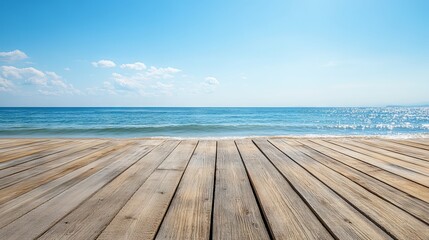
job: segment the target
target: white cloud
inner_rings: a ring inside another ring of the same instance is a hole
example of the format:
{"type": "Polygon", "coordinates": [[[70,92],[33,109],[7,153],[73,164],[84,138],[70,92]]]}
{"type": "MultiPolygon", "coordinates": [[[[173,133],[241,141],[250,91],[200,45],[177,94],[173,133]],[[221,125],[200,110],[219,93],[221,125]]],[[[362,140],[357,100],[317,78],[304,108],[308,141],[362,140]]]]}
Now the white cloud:
{"type": "Polygon", "coordinates": [[[0,78],[0,92],[2,92],[11,91],[13,87],[13,84],[8,80],[1,77],[0,78]]]}
{"type": "Polygon", "coordinates": [[[211,86],[215,86],[219,85],[219,81],[214,77],[206,77],[204,83],[211,86]]]}
{"type": "Polygon", "coordinates": [[[202,83],[200,89],[201,87],[201,90],[207,93],[211,93],[215,91],[217,87],[220,83],[217,78],[213,77],[206,77],[202,83]]]}
{"type": "Polygon", "coordinates": [[[0,66],[0,75],[3,76],[1,83],[2,88],[7,88],[4,86],[8,86],[10,90],[10,86],[23,87],[29,88],[31,90],[37,90],[40,94],[49,95],[72,94],[80,94],[81,92],[77,89],[63,80],[61,76],[60,76],[54,72],[44,72],[37,69],[31,67],[27,68],[19,68],[12,66],[0,66]]]}
{"type": "Polygon", "coordinates": [[[110,84],[116,90],[122,90],[136,92],[141,95],[145,95],[145,87],[143,83],[137,78],[129,77],[122,75],[118,73],[114,73],[112,74],[113,80],[113,84],[114,85],[110,84]]]}
{"type": "Polygon", "coordinates": [[[140,71],[145,70],[147,68],[145,64],[141,62],[136,62],[134,63],[126,64],[122,64],[120,67],[123,69],[128,69],[140,71]]]}
{"type": "Polygon", "coordinates": [[[13,66],[2,66],[1,68],[1,72],[4,77],[7,78],[19,80],[23,80],[25,84],[42,85],[46,85],[48,80],[46,76],[43,72],[32,67],[24,68],[17,68],[13,66]]]}
{"type": "Polygon", "coordinates": [[[112,68],[116,66],[116,65],[113,61],[109,60],[100,60],[96,62],[92,62],[92,64],[94,67],[105,68],[112,68]]]}
{"type": "Polygon", "coordinates": [[[4,61],[16,61],[28,58],[28,56],[23,52],[19,50],[13,50],[15,51],[5,52],[0,52],[0,59],[4,61]]]}
{"type": "Polygon", "coordinates": [[[181,70],[176,68],[169,67],[163,68],[159,68],[152,66],[148,69],[147,74],[148,77],[157,78],[172,78],[175,73],[181,72],[181,70]]]}
{"type": "Polygon", "coordinates": [[[72,70],[68,67],[65,67],[64,70],[66,71],[70,71],[72,70]]]}
{"type": "Polygon", "coordinates": [[[160,93],[166,95],[172,95],[172,91],[174,90],[174,84],[168,83],[157,82],[156,84],[152,86],[153,89],[157,91],[157,93],[160,93]]]}

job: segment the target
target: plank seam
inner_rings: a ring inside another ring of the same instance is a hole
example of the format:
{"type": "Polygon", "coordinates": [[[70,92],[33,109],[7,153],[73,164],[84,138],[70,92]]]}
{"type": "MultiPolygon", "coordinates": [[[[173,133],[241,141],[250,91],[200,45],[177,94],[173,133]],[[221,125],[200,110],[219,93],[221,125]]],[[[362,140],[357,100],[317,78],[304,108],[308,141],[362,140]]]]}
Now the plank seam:
{"type": "MultiPolygon", "coordinates": [[[[383,171],[396,176],[397,177],[402,178],[408,181],[415,183],[415,182],[409,179],[391,172],[383,169],[379,167],[363,161],[348,155],[344,153],[339,152],[331,148],[322,145],[312,141],[313,140],[308,140],[311,142],[315,144],[328,149],[332,151],[334,151],[347,156],[365,164],[375,168],[380,171],[383,171]]],[[[333,159],[339,163],[356,170],[376,180],[382,181],[372,176],[365,172],[360,170],[360,169],[342,162],[334,158],[331,159],[333,159]]],[[[406,192],[393,185],[388,183],[389,182],[381,181],[384,183],[402,192],[408,196],[417,199],[426,203],[429,203],[406,192]]],[[[316,151],[325,156],[330,157],[330,156],[312,147],[309,147],[316,151]]]]}
{"type": "Polygon", "coordinates": [[[259,210],[261,214],[264,225],[267,230],[268,236],[269,234],[270,239],[275,239],[274,234],[271,228],[267,217],[263,207],[260,200],[259,195],[258,195],[253,182],[250,176],[246,165],[244,161],[241,153],[240,150],[237,145],[236,141],[234,141],[234,143],[238,152],[243,165],[248,179],[251,186],[252,191],[254,196],[259,210]]]}
{"type": "MultiPolygon", "coordinates": [[[[181,141],[179,141],[179,142],[166,156],[153,170],[148,176],[142,184],[137,188],[136,189],[133,194],[131,194],[124,204],[108,222],[104,226],[94,238],[95,239],[97,239],[110,224],[115,218],[117,215],[128,202],[135,194],[140,188],[147,180],[157,169],[157,167],[161,165],[165,159],[167,159],[178,146],[180,145],[181,141]]],[[[166,142],[164,141],[150,150],[150,151],[143,155],[140,159],[130,166],[131,167],[132,166],[143,159],[143,158],[159,146],[166,142]]],[[[112,180],[112,181],[121,175],[123,172],[120,174],[112,180]]],[[[99,191],[102,189],[101,187],[99,191]]],[[[105,187],[107,185],[106,183],[105,187]]]]}
{"type": "MultiPolygon", "coordinates": [[[[401,206],[394,203],[390,201],[385,197],[378,193],[369,189],[363,185],[362,185],[358,182],[356,182],[352,179],[348,177],[339,171],[336,170],[327,165],[322,162],[317,160],[317,159],[312,157],[306,153],[304,152],[302,152],[302,153],[316,161],[328,168],[336,172],[346,178],[365,189],[366,190],[371,193],[375,195],[404,211],[416,218],[427,225],[429,225],[428,223],[411,213],[402,208],[401,206]]],[[[415,199],[419,201],[421,201],[425,203],[427,203],[422,200],[421,200],[409,195],[410,194],[405,193],[406,195],[415,199]]],[[[389,184],[385,183],[382,181],[374,178],[374,180],[386,185],[390,186],[389,184]]],[[[325,156],[335,161],[334,159],[328,156],[324,155],[325,156]]],[[[312,149],[312,148],[306,145],[305,146],[307,147],[312,149]]],[[[302,144],[304,143],[299,142],[302,144]]]]}
{"type": "MultiPolygon", "coordinates": [[[[389,172],[390,173],[401,177],[420,185],[424,187],[428,188],[428,187],[416,181],[405,177],[398,174],[382,168],[378,167],[379,168],[383,171],[389,172]]],[[[406,170],[406,171],[410,171],[416,174],[422,175],[423,176],[428,177],[428,176],[415,171],[411,169],[407,168],[394,164],[393,164],[395,167],[406,170]]],[[[358,152],[349,148],[342,146],[333,142],[327,141],[325,141],[331,144],[335,145],[339,147],[344,148],[353,152],[367,156],[366,154],[358,152]]],[[[346,153],[343,153],[331,148],[329,148],[335,151],[353,158],[361,162],[362,162],[375,166],[375,165],[366,162],[358,158],[351,156],[346,153]]],[[[392,163],[373,157],[371,157],[380,161],[385,162],[389,164],[391,164],[392,163]]]]}
{"type": "MultiPolygon", "coordinates": [[[[57,221],[51,224],[51,226],[34,238],[38,238],[44,234],[55,225],[69,215],[75,210],[78,208],[94,195],[104,188],[107,185],[113,181],[120,175],[131,167],[138,162],[145,156],[154,150],[157,147],[153,148],[145,154],[135,162],[126,168],[122,171],[115,177],[113,178],[109,181],[104,184],[101,188],[94,192],[90,195],[84,200],[80,203],[74,208],[62,217],[57,221]]],[[[106,166],[103,169],[109,166],[110,166],[110,164],[106,166]]]]}
{"type": "MultiPolygon", "coordinates": [[[[275,146],[275,147],[285,155],[288,157],[302,168],[311,175],[328,188],[341,198],[360,213],[371,222],[373,223],[388,235],[394,239],[399,239],[393,235],[385,228],[378,223],[364,212],[358,208],[347,199],[340,194],[329,186],[324,182],[314,175],[288,155],[285,153],[280,149],[275,146]]],[[[273,146],[275,145],[273,144],[272,144],[273,146]]],[[[312,158],[311,158],[311,159],[315,160],[312,158]]]]}
{"type": "Polygon", "coordinates": [[[162,225],[173,200],[176,195],[177,191],[182,180],[186,170],[194,154],[196,149],[199,144],[199,141],[197,141],[192,153],[190,156],[184,169],[179,180],[178,184],[177,184],[173,194],[168,204],[168,206],[158,226],[153,239],[157,239],[156,238],[159,232],[161,225],[162,225]]]}
{"type": "MultiPolygon", "coordinates": [[[[335,235],[335,234],[328,226],[314,209],[302,195],[296,188],[287,178],[269,158],[259,147],[256,143],[252,141],[257,148],[274,167],[288,183],[291,187],[303,201],[315,216],[325,228],[331,235],[333,238],[339,240],[338,236],[335,235]]],[[[285,155],[291,159],[291,158],[279,149],[273,144],[269,141],[266,141],[280,151],[285,155]]],[[[302,166],[298,165],[298,166],[302,168],[302,166]]]]}

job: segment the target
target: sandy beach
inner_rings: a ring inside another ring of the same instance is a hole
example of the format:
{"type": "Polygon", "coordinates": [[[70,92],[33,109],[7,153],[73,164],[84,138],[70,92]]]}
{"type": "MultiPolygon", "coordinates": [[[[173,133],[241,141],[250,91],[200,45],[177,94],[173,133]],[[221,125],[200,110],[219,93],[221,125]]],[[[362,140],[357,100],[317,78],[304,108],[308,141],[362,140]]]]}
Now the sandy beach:
{"type": "Polygon", "coordinates": [[[265,138],[253,138],[212,140],[184,139],[66,139],[0,139],[0,236],[4,239],[125,239],[229,239],[283,239],[287,238],[342,239],[385,239],[389,238],[406,239],[427,239],[429,232],[429,138],[398,139],[354,137],[350,138],[265,138]]]}

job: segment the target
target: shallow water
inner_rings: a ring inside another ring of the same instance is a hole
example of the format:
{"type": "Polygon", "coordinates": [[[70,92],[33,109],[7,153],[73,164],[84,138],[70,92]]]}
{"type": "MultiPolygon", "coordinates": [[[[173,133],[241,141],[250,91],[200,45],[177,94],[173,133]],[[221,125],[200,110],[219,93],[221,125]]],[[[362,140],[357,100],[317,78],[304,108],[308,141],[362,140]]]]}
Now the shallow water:
{"type": "Polygon", "coordinates": [[[0,108],[0,137],[186,137],[232,137],[255,136],[273,136],[286,135],[291,136],[372,135],[395,136],[419,136],[429,134],[429,107],[387,107],[383,108],[0,108]]]}

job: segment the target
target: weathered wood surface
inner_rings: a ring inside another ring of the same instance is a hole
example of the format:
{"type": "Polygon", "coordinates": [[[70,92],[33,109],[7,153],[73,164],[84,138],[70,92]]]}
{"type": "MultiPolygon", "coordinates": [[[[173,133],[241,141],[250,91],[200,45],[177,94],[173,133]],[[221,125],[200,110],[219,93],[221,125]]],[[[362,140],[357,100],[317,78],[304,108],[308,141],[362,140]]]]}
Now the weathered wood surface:
{"type": "Polygon", "coordinates": [[[429,139],[333,138],[256,138],[258,139],[222,140],[89,139],[0,139],[0,239],[365,239],[429,239],[429,139]]]}

